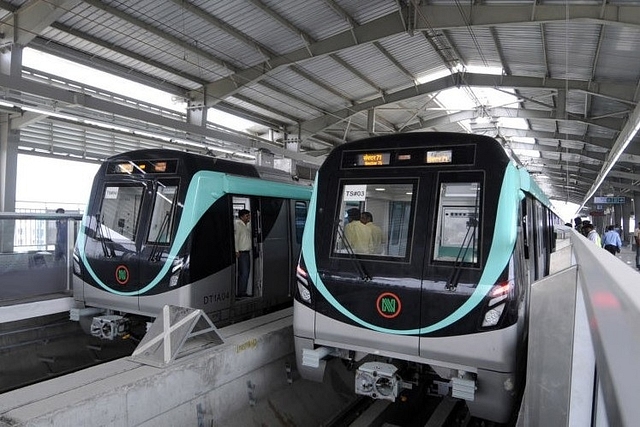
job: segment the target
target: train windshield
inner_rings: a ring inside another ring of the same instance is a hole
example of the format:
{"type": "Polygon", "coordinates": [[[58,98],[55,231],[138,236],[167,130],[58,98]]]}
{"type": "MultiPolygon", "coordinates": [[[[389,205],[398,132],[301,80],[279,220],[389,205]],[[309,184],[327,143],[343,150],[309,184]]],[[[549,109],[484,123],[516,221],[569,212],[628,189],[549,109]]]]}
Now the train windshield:
{"type": "Polygon", "coordinates": [[[433,255],[434,261],[442,261],[474,263],[478,263],[479,233],[480,193],[481,187],[479,182],[444,182],[440,184],[437,220],[433,255]]]}
{"type": "Polygon", "coordinates": [[[349,254],[402,258],[407,258],[410,246],[412,215],[417,182],[387,182],[381,181],[377,183],[358,184],[354,183],[343,183],[341,187],[341,198],[338,205],[337,218],[335,224],[333,250],[333,255],[349,254]]]}
{"type": "Polygon", "coordinates": [[[109,240],[124,243],[134,241],[138,226],[144,188],[142,185],[128,185],[110,185],[106,187],[103,196],[101,212],[99,216],[100,224],[100,234],[104,236],[108,236],[109,240]]]}
{"type": "Polygon", "coordinates": [[[158,182],[152,214],[148,237],[148,242],[158,244],[166,244],[170,243],[171,233],[173,226],[173,221],[175,205],[175,200],[177,193],[177,185],[171,185],[158,182]]]}

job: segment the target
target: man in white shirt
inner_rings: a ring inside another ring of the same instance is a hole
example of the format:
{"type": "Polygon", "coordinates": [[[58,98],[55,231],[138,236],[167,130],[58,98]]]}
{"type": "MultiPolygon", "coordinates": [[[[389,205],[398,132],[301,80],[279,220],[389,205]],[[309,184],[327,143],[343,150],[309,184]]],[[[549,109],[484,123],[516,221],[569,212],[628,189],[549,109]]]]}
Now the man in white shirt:
{"type": "Polygon", "coordinates": [[[234,224],[234,239],[237,262],[238,262],[238,284],[237,297],[244,297],[250,296],[251,292],[247,289],[250,271],[251,249],[252,245],[251,241],[252,237],[250,220],[251,216],[250,211],[242,208],[238,213],[238,218],[234,224]]]}

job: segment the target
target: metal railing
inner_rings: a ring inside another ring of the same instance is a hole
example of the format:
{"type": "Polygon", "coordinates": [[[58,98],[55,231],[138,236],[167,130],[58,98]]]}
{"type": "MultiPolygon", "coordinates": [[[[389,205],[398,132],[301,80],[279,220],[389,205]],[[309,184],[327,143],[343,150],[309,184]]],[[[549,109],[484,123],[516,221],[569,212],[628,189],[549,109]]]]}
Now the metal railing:
{"type": "Polygon", "coordinates": [[[517,426],[553,425],[558,426],[636,426],[640,420],[640,294],[640,275],[635,267],[635,254],[625,247],[620,257],[614,256],[571,229],[568,234],[571,244],[555,253],[566,261],[566,268],[534,284],[532,290],[526,391],[517,426]]]}

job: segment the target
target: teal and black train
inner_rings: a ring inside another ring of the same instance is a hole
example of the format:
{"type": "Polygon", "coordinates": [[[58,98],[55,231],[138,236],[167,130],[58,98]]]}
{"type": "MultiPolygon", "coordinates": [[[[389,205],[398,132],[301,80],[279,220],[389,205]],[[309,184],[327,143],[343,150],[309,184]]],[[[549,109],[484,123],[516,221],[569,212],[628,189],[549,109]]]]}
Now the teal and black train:
{"type": "Polygon", "coordinates": [[[157,316],[165,305],[202,309],[218,326],[290,305],[295,285],[295,267],[298,257],[312,186],[299,184],[286,173],[238,162],[174,150],[154,149],[129,152],[111,157],[102,164],[94,180],[90,198],[76,244],[74,255],[74,298],[79,306],[110,310],[107,316],[98,316],[92,325],[92,333],[105,338],[114,338],[128,331],[123,325],[142,317],[147,319],[157,316]],[[250,272],[247,287],[238,291],[234,237],[234,225],[241,209],[249,210],[251,231],[250,272]]]}
{"type": "Polygon", "coordinates": [[[526,352],[528,305],[531,283],[549,274],[550,254],[555,250],[555,226],[559,221],[546,197],[527,172],[513,161],[498,140],[485,136],[437,132],[396,134],[351,142],[334,149],[318,171],[309,210],[297,274],[297,290],[294,303],[294,333],[298,368],[304,378],[322,380],[327,360],[340,357],[355,367],[356,393],[392,401],[407,391],[405,385],[435,375],[440,391],[466,400],[471,415],[501,423],[509,420],[522,385],[523,358],[526,352]]]}

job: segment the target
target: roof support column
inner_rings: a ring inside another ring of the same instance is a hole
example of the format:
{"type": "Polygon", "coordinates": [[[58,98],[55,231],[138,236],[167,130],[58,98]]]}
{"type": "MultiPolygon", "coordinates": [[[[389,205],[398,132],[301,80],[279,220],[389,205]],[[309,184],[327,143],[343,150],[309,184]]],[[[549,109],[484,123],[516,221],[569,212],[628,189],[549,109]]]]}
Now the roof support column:
{"type": "Polygon", "coordinates": [[[624,246],[630,241],[629,239],[633,240],[633,234],[635,227],[630,225],[631,213],[633,212],[633,208],[632,201],[629,197],[625,197],[625,202],[622,209],[622,229],[621,238],[624,246]]]}
{"type": "Polygon", "coordinates": [[[367,131],[371,136],[375,135],[375,109],[371,108],[372,109],[367,110],[367,131]]]}
{"type": "MultiPolygon", "coordinates": [[[[631,233],[635,232],[635,228],[637,228],[639,223],[640,223],[640,191],[634,191],[633,194],[633,206],[634,220],[633,229],[629,231],[633,232],[631,233]]],[[[632,236],[632,244],[635,245],[635,240],[632,236]]]]}
{"type": "Polygon", "coordinates": [[[201,103],[195,104],[189,101],[187,108],[187,123],[203,127],[206,127],[207,119],[207,112],[208,108],[201,103]]]}
{"type": "MultiPolygon", "coordinates": [[[[18,145],[20,138],[20,131],[11,129],[10,122],[10,118],[8,114],[2,113],[0,116],[0,212],[15,212],[17,171],[17,163],[18,145]]],[[[10,76],[19,77],[21,72],[22,56],[22,46],[13,43],[10,48],[0,52],[0,72],[10,76]]],[[[2,235],[13,235],[13,233],[7,234],[2,235]]]]}

